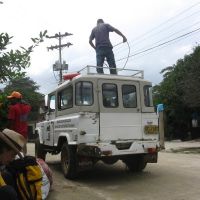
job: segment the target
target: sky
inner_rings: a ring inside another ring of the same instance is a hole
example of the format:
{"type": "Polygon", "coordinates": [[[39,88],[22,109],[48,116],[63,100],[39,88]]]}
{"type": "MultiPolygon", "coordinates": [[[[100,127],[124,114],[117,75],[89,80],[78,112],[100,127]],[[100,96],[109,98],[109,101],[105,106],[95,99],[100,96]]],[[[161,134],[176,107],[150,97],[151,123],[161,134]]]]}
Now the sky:
{"type": "MultiPolygon", "coordinates": [[[[114,33],[110,33],[110,39],[114,47],[113,49],[115,56],[117,67],[129,69],[144,70],[144,78],[150,81],[155,85],[162,81],[162,74],[159,72],[164,68],[176,64],[177,60],[183,58],[184,55],[192,53],[193,48],[200,43],[200,2],[197,0],[150,0],[103,0],[99,1],[93,0],[72,0],[74,1],[60,0],[0,0],[4,3],[0,5],[0,17],[1,21],[0,32],[7,32],[10,36],[14,36],[11,41],[12,43],[8,48],[17,49],[21,46],[27,47],[32,44],[30,38],[38,36],[40,31],[47,30],[50,37],[60,32],[62,34],[66,32],[74,34],[62,39],[62,44],[69,42],[74,45],[62,49],[62,58],[69,66],[68,72],[72,72],[77,71],[88,65],[96,65],[95,51],[88,43],[90,33],[96,24],[97,19],[101,18],[108,23],[121,31],[128,38],[128,43],[122,43],[122,38],[118,35],[114,33]]],[[[41,93],[47,94],[57,86],[60,75],[56,72],[53,73],[52,66],[59,58],[59,50],[47,51],[47,47],[54,45],[58,45],[58,39],[46,39],[36,48],[31,56],[31,65],[27,70],[27,75],[39,85],[41,93]]],[[[6,85],[0,85],[1,88],[6,85]]]]}

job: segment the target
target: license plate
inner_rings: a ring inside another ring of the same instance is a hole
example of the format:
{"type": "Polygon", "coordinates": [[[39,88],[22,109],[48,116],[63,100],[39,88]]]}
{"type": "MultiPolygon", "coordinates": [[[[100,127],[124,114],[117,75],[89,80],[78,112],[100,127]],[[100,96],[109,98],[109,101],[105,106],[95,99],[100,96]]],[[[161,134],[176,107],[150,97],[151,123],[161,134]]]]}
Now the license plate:
{"type": "Polygon", "coordinates": [[[157,125],[145,125],[144,128],[144,133],[149,134],[158,134],[158,130],[159,132],[158,127],[157,125]]]}

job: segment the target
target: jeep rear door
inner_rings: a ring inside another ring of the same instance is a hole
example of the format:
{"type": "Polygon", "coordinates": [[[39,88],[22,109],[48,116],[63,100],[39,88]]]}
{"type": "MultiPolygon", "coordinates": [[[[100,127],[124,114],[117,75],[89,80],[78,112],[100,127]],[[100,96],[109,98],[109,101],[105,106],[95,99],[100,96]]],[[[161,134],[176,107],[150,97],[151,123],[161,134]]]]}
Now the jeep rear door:
{"type": "Polygon", "coordinates": [[[141,115],[140,96],[139,83],[135,81],[108,80],[99,79],[98,82],[99,98],[100,120],[100,140],[103,141],[129,140],[135,139],[137,140],[142,139],[141,124],[141,115]]]}

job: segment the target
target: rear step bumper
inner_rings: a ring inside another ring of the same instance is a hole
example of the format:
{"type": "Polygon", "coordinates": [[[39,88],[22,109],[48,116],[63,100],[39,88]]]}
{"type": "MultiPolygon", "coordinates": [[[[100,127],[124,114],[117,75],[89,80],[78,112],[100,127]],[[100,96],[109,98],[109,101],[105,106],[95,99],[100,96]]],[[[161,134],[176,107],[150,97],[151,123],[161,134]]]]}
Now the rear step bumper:
{"type": "Polygon", "coordinates": [[[98,157],[99,158],[109,156],[119,156],[137,154],[154,154],[158,152],[160,148],[159,143],[158,141],[125,141],[127,142],[117,141],[119,142],[103,143],[97,143],[79,144],[77,147],[77,151],[78,155],[94,157],[98,157]]]}

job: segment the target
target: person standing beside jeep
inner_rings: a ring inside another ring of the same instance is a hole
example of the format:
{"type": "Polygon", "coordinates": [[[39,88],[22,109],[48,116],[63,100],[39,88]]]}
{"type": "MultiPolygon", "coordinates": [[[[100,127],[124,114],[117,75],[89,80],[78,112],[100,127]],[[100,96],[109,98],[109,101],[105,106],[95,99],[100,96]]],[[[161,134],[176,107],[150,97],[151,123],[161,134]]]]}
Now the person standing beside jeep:
{"type": "Polygon", "coordinates": [[[123,42],[126,42],[127,40],[125,36],[117,29],[111,26],[110,24],[104,23],[103,19],[98,19],[97,21],[97,25],[94,29],[93,27],[89,40],[89,44],[96,50],[97,70],[98,73],[104,73],[102,66],[103,68],[104,59],[106,58],[109,65],[110,70],[110,74],[117,74],[116,67],[116,65],[114,55],[112,49],[113,47],[110,41],[109,36],[109,32],[114,32],[121,36],[123,38],[123,42]],[[93,39],[95,39],[95,45],[92,43],[93,39]]]}
{"type": "MultiPolygon", "coordinates": [[[[17,132],[24,136],[25,139],[28,140],[28,126],[27,119],[31,109],[31,106],[22,100],[22,94],[16,91],[13,91],[10,96],[7,96],[7,97],[10,101],[10,103],[7,117],[9,121],[8,126],[8,128],[17,132]]],[[[26,144],[24,148],[24,152],[26,155],[26,144]]]]}

